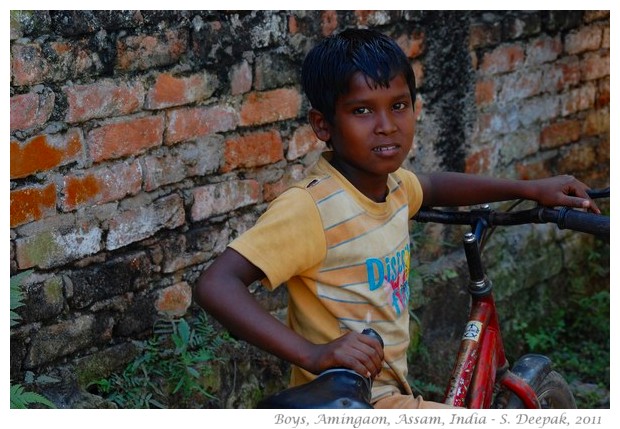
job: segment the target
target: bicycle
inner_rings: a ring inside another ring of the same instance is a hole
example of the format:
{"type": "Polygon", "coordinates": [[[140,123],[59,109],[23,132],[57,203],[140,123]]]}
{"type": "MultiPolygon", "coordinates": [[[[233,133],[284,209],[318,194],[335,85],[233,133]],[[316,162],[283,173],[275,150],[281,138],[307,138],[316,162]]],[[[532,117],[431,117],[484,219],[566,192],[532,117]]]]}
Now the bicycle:
{"type": "MultiPolygon", "coordinates": [[[[469,272],[468,291],[471,297],[471,307],[449,381],[445,391],[444,403],[455,407],[476,408],[576,408],[575,400],[565,379],[551,367],[551,359],[539,354],[525,354],[510,366],[505,353],[496,305],[494,300],[492,283],[485,273],[482,262],[481,249],[495,227],[536,223],[554,223],[561,229],[568,229],[609,239],[610,224],[608,216],[592,214],[564,207],[558,209],[541,207],[517,211],[511,211],[519,202],[507,211],[491,210],[488,206],[470,210],[441,210],[433,208],[422,208],[414,218],[418,222],[471,226],[471,231],[464,234],[463,244],[469,272]]],[[[370,402],[371,380],[346,369],[332,369],[324,372],[310,383],[284,390],[261,401],[258,408],[372,408],[370,402]]],[[[609,188],[588,192],[592,198],[609,198],[609,188]]],[[[376,335],[370,330],[364,333],[376,335]]]]}

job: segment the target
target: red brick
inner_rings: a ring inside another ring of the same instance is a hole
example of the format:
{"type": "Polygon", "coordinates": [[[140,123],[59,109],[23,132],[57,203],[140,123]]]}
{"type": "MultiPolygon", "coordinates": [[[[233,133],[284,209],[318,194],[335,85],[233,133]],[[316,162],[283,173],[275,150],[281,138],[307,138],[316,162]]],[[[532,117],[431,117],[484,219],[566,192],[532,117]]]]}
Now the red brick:
{"type": "Polygon", "coordinates": [[[183,141],[194,140],[212,134],[231,130],[236,128],[239,120],[237,112],[233,108],[226,106],[219,106],[186,108],[181,108],[173,110],[167,113],[168,123],[166,131],[165,140],[166,144],[174,144],[183,141]]]}
{"type": "Polygon", "coordinates": [[[596,99],[595,104],[596,108],[602,108],[610,105],[610,78],[605,79],[601,79],[598,83],[598,90],[596,99]]]}
{"type": "Polygon", "coordinates": [[[64,197],[62,206],[64,211],[70,211],[80,207],[95,205],[117,200],[121,199],[128,195],[135,195],[140,191],[142,182],[142,174],[140,166],[137,162],[128,165],[121,162],[109,168],[103,168],[90,170],[82,174],[72,174],[64,178],[64,187],[63,189],[64,197]]]}
{"type": "Polygon", "coordinates": [[[525,57],[524,49],[520,46],[515,44],[516,45],[506,45],[500,46],[485,54],[480,65],[480,70],[485,73],[492,74],[504,73],[515,70],[523,64],[525,57]]]}
{"type": "Polygon", "coordinates": [[[301,105],[301,97],[298,91],[291,89],[283,88],[270,91],[260,92],[253,92],[247,96],[241,108],[241,119],[240,126],[258,125],[297,117],[299,113],[301,105]]]}
{"type": "Polygon", "coordinates": [[[77,129],[71,129],[64,134],[40,135],[29,140],[23,143],[16,141],[11,141],[10,150],[10,173],[11,179],[22,178],[38,172],[50,170],[57,167],[77,160],[81,157],[83,145],[81,131],[77,129]]]}
{"type": "Polygon", "coordinates": [[[191,217],[193,221],[199,221],[214,216],[230,212],[234,210],[248,205],[255,204],[261,201],[261,188],[259,183],[255,180],[232,180],[203,186],[193,190],[193,204],[191,210],[191,217]]]}
{"type": "Polygon", "coordinates": [[[587,27],[581,28],[566,35],[564,46],[566,52],[570,55],[579,54],[588,51],[593,51],[598,49],[601,47],[602,37],[602,27],[594,25],[587,27]]]}
{"type": "Polygon", "coordinates": [[[487,105],[492,103],[495,99],[496,89],[495,91],[496,84],[494,80],[484,80],[476,83],[475,92],[476,105],[481,106],[487,105]]]}
{"type": "Polygon", "coordinates": [[[134,36],[128,36],[117,41],[117,65],[120,70],[127,71],[144,70],[152,68],[174,64],[179,61],[186,52],[188,48],[188,32],[185,30],[167,30],[162,33],[154,35],[146,34],[134,36]]]}
{"type": "Polygon", "coordinates": [[[524,180],[531,180],[549,177],[552,173],[549,168],[547,162],[543,161],[534,161],[536,162],[524,163],[518,163],[515,167],[517,171],[518,178],[524,180]]]}
{"type": "Polygon", "coordinates": [[[416,84],[416,88],[418,88],[422,87],[424,80],[425,75],[424,74],[424,67],[423,62],[415,60],[417,61],[413,61],[412,68],[414,73],[416,84]]]}
{"type": "Polygon", "coordinates": [[[283,144],[279,132],[274,130],[266,132],[258,132],[235,138],[228,139],[224,143],[224,165],[221,169],[222,172],[227,172],[237,168],[250,168],[269,164],[277,162],[283,159],[283,144]]]}
{"type": "Polygon", "coordinates": [[[328,36],[334,33],[334,32],[338,27],[338,18],[337,11],[333,10],[325,10],[321,12],[321,20],[320,24],[321,28],[321,32],[323,36],[328,36]]]}
{"type": "Polygon", "coordinates": [[[82,122],[95,118],[104,118],[125,115],[135,112],[141,107],[144,99],[144,89],[141,83],[137,82],[124,82],[118,83],[111,80],[103,80],[92,84],[69,86],[63,88],[67,97],[68,105],[66,121],[71,123],[82,122]]]}
{"type": "Polygon", "coordinates": [[[291,14],[288,18],[288,29],[290,34],[296,34],[299,30],[299,25],[295,16],[291,14]]]}
{"type": "Polygon", "coordinates": [[[312,128],[308,125],[303,125],[295,131],[288,145],[288,149],[286,157],[289,161],[299,158],[311,152],[324,150],[326,146],[325,142],[318,139],[312,128]]]}
{"type": "Polygon", "coordinates": [[[540,140],[542,149],[548,149],[553,148],[576,141],[580,138],[581,130],[581,123],[575,119],[570,121],[556,122],[542,129],[540,140]]]}
{"type": "Polygon", "coordinates": [[[54,214],[56,210],[56,188],[54,184],[50,184],[45,186],[32,186],[11,191],[10,196],[10,220],[11,228],[23,224],[41,219],[46,216],[54,214]]]}
{"type": "Polygon", "coordinates": [[[50,90],[39,92],[32,92],[11,97],[10,102],[10,131],[20,130],[24,130],[45,124],[51,116],[54,107],[55,93],[50,90]]]}
{"type": "Polygon", "coordinates": [[[196,74],[185,77],[177,77],[166,73],[158,76],[154,85],[148,92],[145,105],[146,109],[160,109],[173,106],[178,106],[188,104],[206,99],[212,95],[214,91],[214,79],[210,76],[206,74],[196,74]]]}
{"type": "Polygon", "coordinates": [[[372,26],[383,25],[389,23],[391,19],[390,18],[389,11],[365,10],[355,10],[354,12],[357,19],[357,24],[361,26],[372,26]]]}
{"type": "Polygon", "coordinates": [[[148,117],[111,122],[90,131],[87,138],[91,158],[95,163],[104,160],[139,154],[150,148],[161,145],[164,128],[164,121],[163,116],[152,116],[148,117]]]}
{"type": "Polygon", "coordinates": [[[596,154],[594,148],[590,146],[580,145],[571,145],[569,150],[562,154],[560,158],[556,162],[554,166],[557,170],[557,174],[573,174],[576,172],[585,171],[595,166],[597,162],[596,154]]]}

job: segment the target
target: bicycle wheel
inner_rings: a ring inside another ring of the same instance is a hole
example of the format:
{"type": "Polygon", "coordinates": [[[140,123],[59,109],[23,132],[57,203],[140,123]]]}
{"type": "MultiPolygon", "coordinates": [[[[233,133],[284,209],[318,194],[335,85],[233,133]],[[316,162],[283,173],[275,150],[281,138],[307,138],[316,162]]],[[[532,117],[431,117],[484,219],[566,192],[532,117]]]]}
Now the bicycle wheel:
{"type": "Polygon", "coordinates": [[[571,409],[576,408],[576,405],[574,397],[565,379],[558,373],[554,371],[550,371],[542,381],[539,387],[535,390],[538,398],[543,409],[571,409]]]}
{"type": "MultiPolygon", "coordinates": [[[[567,382],[560,374],[554,371],[549,371],[540,381],[537,386],[533,386],[540,405],[542,409],[572,409],[576,408],[575,400],[567,382]]],[[[523,409],[524,405],[517,395],[505,389],[503,392],[499,394],[494,403],[493,408],[512,409],[523,409]]]]}

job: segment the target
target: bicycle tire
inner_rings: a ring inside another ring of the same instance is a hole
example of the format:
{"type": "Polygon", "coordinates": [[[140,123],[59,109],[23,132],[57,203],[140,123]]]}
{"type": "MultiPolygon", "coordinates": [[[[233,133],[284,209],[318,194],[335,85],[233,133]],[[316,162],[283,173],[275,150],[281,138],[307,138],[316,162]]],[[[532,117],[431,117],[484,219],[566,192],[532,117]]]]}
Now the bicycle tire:
{"type": "MultiPolygon", "coordinates": [[[[574,397],[566,380],[558,372],[551,370],[542,379],[538,385],[534,387],[535,392],[540,404],[541,409],[577,409],[574,397]]],[[[511,409],[523,409],[523,403],[515,394],[504,392],[508,394],[505,404],[499,408],[511,409]]]]}
{"type": "Polygon", "coordinates": [[[550,371],[542,381],[540,385],[535,391],[541,405],[541,408],[548,409],[572,409],[577,408],[574,397],[566,380],[558,373],[554,371],[550,371]]]}

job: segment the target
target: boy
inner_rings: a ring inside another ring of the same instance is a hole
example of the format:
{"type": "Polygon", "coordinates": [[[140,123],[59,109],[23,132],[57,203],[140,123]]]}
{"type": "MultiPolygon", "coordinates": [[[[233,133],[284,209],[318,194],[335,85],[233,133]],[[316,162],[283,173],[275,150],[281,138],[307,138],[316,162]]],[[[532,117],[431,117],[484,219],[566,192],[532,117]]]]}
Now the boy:
{"type": "Polygon", "coordinates": [[[406,349],[409,343],[408,282],[410,250],[408,222],[421,206],[458,206],[521,198],[534,200],[543,205],[566,205],[598,212],[598,208],[586,195],[587,186],[569,176],[527,181],[493,179],[458,173],[415,174],[400,168],[413,144],[415,121],[415,81],[408,59],[393,40],[373,30],[347,30],[320,43],[306,56],[302,70],[302,84],[311,104],[309,121],[318,138],[326,142],[330,150],[323,154],[309,176],[274,200],[255,226],[235,240],[228,247],[199,278],[195,292],[196,301],[234,334],[293,364],[290,384],[297,385],[307,382],[326,369],[343,366],[373,379],[372,402],[375,408],[422,408],[443,406],[413,396],[407,381],[406,349]],[[282,324],[262,308],[247,290],[247,286],[259,279],[270,290],[286,282],[289,294],[288,326],[282,324]],[[377,340],[359,333],[366,327],[374,328],[384,340],[384,350],[377,340]]]}

